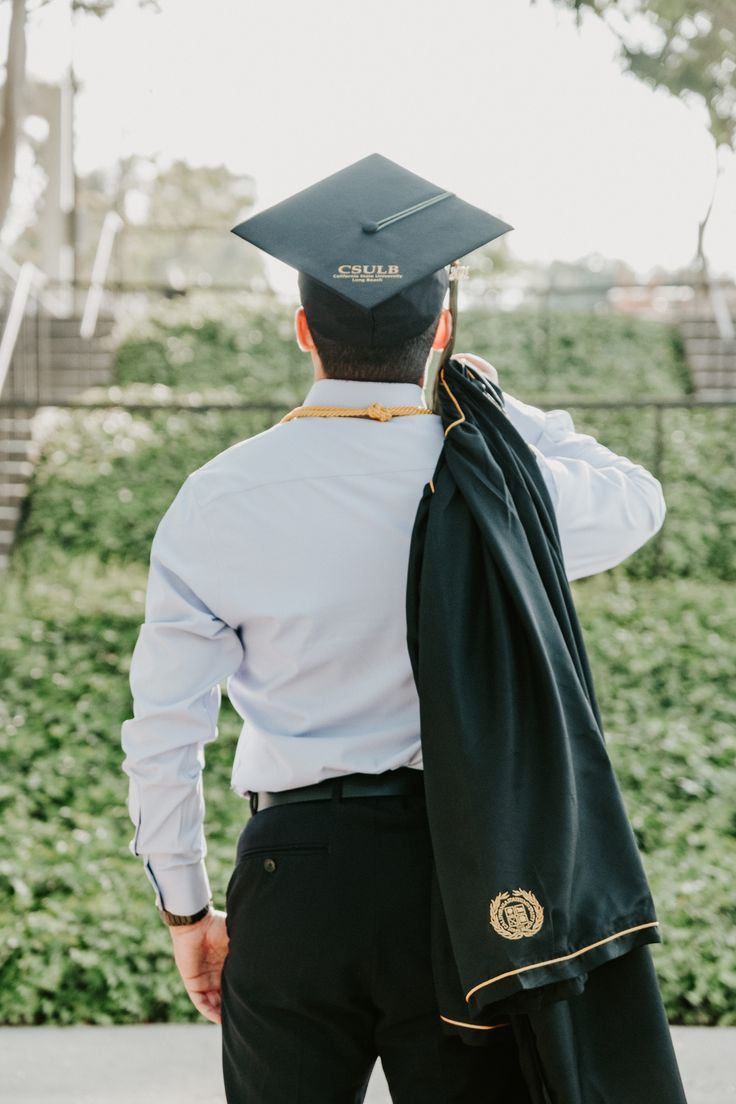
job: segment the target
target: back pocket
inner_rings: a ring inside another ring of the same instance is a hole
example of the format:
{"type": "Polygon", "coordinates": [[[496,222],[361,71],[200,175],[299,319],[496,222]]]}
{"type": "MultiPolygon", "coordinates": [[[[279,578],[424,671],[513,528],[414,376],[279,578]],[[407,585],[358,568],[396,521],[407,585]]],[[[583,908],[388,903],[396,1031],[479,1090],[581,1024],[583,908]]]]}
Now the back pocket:
{"type": "Polygon", "coordinates": [[[268,845],[247,846],[238,852],[237,859],[239,861],[249,855],[291,853],[314,853],[327,852],[331,849],[328,843],[310,842],[299,842],[295,843],[288,843],[268,845]]]}
{"type": "Polygon", "coordinates": [[[270,875],[278,870],[283,862],[288,867],[309,856],[315,857],[329,855],[331,848],[328,842],[306,842],[300,842],[245,846],[238,849],[235,865],[225,892],[226,911],[230,911],[237,886],[242,879],[251,892],[257,892],[257,885],[265,886],[270,879],[270,875]]]}

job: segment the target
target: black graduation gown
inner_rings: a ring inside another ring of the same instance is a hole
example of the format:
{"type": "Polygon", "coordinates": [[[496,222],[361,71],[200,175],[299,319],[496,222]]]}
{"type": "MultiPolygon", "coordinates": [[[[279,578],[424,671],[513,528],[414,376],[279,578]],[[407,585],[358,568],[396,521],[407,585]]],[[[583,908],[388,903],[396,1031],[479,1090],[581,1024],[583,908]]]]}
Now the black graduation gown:
{"type": "Polygon", "coordinates": [[[451,357],[443,370],[440,411],[446,436],[431,483],[424,488],[412,532],[406,595],[407,639],[419,700],[427,810],[436,864],[432,907],[433,969],[443,1029],[470,1044],[515,1046],[535,1104],[681,1104],[685,1099],[648,945],[660,941],[658,922],[634,836],[608,756],[584,642],[564,568],[554,508],[533,452],[504,413],[502,389],[451,357]]]}

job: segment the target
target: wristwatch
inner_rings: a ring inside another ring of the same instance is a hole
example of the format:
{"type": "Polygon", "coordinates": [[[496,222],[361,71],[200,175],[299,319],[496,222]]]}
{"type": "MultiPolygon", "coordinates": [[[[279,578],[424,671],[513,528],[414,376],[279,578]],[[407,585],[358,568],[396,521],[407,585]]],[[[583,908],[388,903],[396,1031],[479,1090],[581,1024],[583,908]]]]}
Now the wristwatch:
{"type": "Polygon", "coordinates": [[[160,915],[165,924],[172,927],[186,925],[195,923],[202,919],[213,910],[213,901],[211,897],[206,905],[196,913],[187,916],[175,914],[163,908],[157,906],[160,915]]]}

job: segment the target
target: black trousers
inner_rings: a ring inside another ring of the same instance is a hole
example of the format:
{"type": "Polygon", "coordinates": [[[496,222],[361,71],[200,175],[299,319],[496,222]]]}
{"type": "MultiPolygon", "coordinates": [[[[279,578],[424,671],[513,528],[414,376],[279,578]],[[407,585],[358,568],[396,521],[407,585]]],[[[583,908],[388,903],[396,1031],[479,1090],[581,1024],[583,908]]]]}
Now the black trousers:
{"type": "Polygon", "coordinates": [[[230,942],[222,974],[222,1058],[227,1104],[362,1104],[375,1060],[380,1056],[394,1104],[527,1104],[529,1096],[520,1072],[512,1029],[493,1031],[488,1045],[471,1046],[442,1032],[431,973],[429,911],[432,853],[423,793],[400,796],[348,797],[267,807],[250,818],[237,841],[235,866],[226,891],[227,924],[230,942]]]}

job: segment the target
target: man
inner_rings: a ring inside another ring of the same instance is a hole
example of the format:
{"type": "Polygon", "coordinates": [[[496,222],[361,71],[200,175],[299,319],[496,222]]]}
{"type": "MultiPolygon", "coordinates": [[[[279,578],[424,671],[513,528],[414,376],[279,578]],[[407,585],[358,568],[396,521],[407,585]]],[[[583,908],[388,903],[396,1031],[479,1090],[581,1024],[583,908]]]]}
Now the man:
{"type": "MultiPolygon", "coordinates": [[[[362,1102],[373,1064],[380,1055],[394,1102],[531,1101],[511,1032],[493,1031],[491,1046],[468,1046],[443,1031],[431,963],[430,899],[433,861],[423,782],[419,703],[407,649],[405,609],[408,553],[417,506],[446,439],[441,420],[427,405],[423,390],[432,356],[452,341],[453,315],[443,305],[448,262],[511,228],[374,154],[236,228],[236,233],[298,267],[302,305],[294,318],[298,345],[313,360],[314,381],[301,405],[268,430],[228,449],[188,476],[159,526],[152,547],[145,617],[130,666],[135,715],[123,725],[124,768],[130,779],[131,851],[143,857],[162,917],[171,929],[175,960],[194,1006],[222,1028],[225,1089],[228,1102],[362,1102]],[[216,738],[221,681],[227,679],[230,700],[244,721],[230,784],[254,812],[240,834],[224,912],[214,909],[204,861],[202,770],[205,744],[216,738]],[[367,250],[361,233],[395,256],[367,250]]],[[[566,411],[543,412],[504,392],[506,414],[535,456],[554,507],[568,580],[590,575],[622,562],[661,528],[665,511],[661,485],[649,472],[576,430],[566,411]]],[[[455,358],[498,384],[493,367],[467,353],[455,358]]]]}

